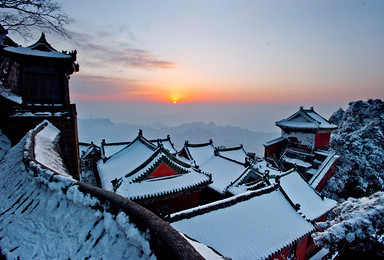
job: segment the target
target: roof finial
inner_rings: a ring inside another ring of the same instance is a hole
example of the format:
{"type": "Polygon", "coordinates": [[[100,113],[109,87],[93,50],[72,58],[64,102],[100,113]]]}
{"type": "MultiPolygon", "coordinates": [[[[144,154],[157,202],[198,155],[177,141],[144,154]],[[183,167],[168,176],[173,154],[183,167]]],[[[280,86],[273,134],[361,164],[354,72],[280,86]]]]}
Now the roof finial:
{"type": "Polygon", "coordinates": [[[143,137],[141,136],[143,136],[143,132],[142,129],[139,129],[139,136],[143,137]]]}
{"type": "Polygon", "coordinates": [[[300,110],[303,110],[305,108],[302,106],[300,106],[300,110]]]}
{"type": "Polygon", "coordinates": [[[314,111],[314,107],[312,105],[310,108],[311,111],[314,111]]]}

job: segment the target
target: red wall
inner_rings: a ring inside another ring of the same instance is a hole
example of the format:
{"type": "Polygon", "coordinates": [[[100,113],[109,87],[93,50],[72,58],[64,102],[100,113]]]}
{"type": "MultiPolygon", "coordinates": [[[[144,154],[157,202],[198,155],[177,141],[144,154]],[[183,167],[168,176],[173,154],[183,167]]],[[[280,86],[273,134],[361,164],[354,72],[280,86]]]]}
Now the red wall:
{"type": "Polygon", "coordinates": [[[199,202],[200,192],[195,192],[187,195],[184,195],[174,198],[158,201],[156,201],[150,204],[142,205],[148,209],[158,215],[161,210],[163,213],[165,210],[167,214],[172,213],[186,209],[195,207],[199,205],[199,202]]]}
{"type": "Polygon", "coordinates": [[[308,236],[304,236],[299,242],[298,240],[297,244],[295,258],[295,259],[300,260],[304,260],[305,258],[306,253],[307,245],[308,236]]]}
{"type": "Polygon", "coordinates": [[[322,133],[317,133],[315,139],[315,148],[325,149],[329,147],[330,136],[331,132],[326,132],[322,133]]]}
{"type": "Polygon", "coordinates": [[[285,146],[286,142],[286,140],[282,140],[282,141],[276,143],[269,146],[265,146],[265,152],[264,157],[267,158],[268,156],[272,156],[276,154],[276,153],[280,153],[284,146],[285,146]]]}
{"type": "Polygon", "coordinates": [[[276,254],[269,258],[269,259],[273,260],[271,259],[276,260],[274,259],[280,260],[284,260],[288,258],[289,250],[290,252],[290,247],[289,247],[285,249],[277,254],[276,254]]]}
{"type": "Polygon", "coordinates": [[[159,177],[170,176],[180,174],[170,168],[164,163],[161,163],[146,179],[156,178],[159,177]]]}

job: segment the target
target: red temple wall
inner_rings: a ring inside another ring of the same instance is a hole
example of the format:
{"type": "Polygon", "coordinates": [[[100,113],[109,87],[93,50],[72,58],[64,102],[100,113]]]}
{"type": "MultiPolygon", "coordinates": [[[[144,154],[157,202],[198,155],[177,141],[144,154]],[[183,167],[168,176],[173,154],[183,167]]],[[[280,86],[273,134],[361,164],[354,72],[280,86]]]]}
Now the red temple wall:
{"type": "Polygon", "coordinates": [[[337,160],[335,160],[335,161],[329,169],[327,173],[325,174],[323,178],[316,187],[315,189],[317,192],[321,192],[327,182],[333,175],[336,169],[337,160]]]}
{"type": "Polygon", "coordinates": [[[143,206],[150,210],[156,214],[157,214],[162,211],[162,212],[166,212],[168,214],[172,213],[186,209],[195,207],[199,205],[200,192],[196,192],[186,195],[182,195],[178,197],[164,200],[156,201],[152,203],[144,205],[143,206]]]}
{"type": "Polygon", "coordinates": [[[315,148],[325,149],[329,147],[330,138],[331,132],[325,132],[321,133],[317,133],[315,139],[315,148]]]}
{"type": "Polygon", "coordinates": [[[280,153],[284,146],[285,146],[286,142],[287,141],[283,140],[281,141],[276,143],[269,146],[265,146],[265,152],[264,157],[272,156],[278,153],[280,153]]]}
{"type": "Polygon", "coordinates": [[[308,236],[306,236],[301,239],[301,240],[297,242],[296,250],[295,259],[300,260],[304,260],[305,258],[307,248],[307,244],[308,236]]]}
{"type": "Polygon", "coordinates": [[[162,163],[145,179],[148,179],[160,177],[170,176],[180,174],[170,168],[164,163],[162,163]]]}

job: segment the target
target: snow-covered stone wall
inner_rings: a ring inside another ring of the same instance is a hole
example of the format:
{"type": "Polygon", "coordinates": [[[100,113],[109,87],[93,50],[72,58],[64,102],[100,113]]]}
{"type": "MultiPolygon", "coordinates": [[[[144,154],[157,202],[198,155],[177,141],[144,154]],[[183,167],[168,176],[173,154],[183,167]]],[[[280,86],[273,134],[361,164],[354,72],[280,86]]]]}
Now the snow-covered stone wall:
{"type": "Polygon", "coordinates": [[[106,259],[153,259],[166,256],[176,259],[197,259],[202,258],[182,236],[166,223],[150,212],[138,205],[113,193],[79,182],[69,176],[55,171],[53,161],[44,159],[36,160],[40,155],[45,155],[44,146],[53,147],[47,140],[56,141],[58,133],[49,122],[43,122],[27,135],[5,155],[0,164],[0,244],[1,254],[10,259],[38,259],[42,258],[49,259],[83,259],[87,258],[106,259]],[[47,167],[44,163],[48,163],[52,167],[47,167]],[[42,137],[44,142],[39,141],[42,137]]]}

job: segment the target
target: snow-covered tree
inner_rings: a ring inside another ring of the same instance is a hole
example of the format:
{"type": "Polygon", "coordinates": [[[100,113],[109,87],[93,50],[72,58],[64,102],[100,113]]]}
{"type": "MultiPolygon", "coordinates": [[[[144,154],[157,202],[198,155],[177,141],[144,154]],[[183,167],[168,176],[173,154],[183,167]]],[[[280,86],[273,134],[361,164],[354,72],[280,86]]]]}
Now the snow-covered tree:
{"type": "MultiPolygon", "coordinates": [[[[370,195],[375,192],[383,189],[384,179],[384,102],[378,99],[374,100],[351,102],[343,117],[338,129],[334,131],[331,141],[331,147],[340,156],[335,174],[330,180],[324,190],[324,195],[337,199],[346,199],[349,197],[353,197],[357,198],[370,195]]],[[[341,114],[341,110],[335,113],[341,114]]]]}
{"type": "Polygon", "coordinates": [[[340,109],[336,111],[336,112],[332,114],[328,121],[331,123],[332,123],[339,126],[344,116],[345,112],[342,108],[338,108],[340,109]]]}
{"type": "Polygon", "coordinates": [[[312,234],[315,243],[323,247],[329,248],[332,250],[341,250],[346,249],[350,250],[368,252],[383,253],[384,246],[383,242],[384,226],[384,192],[380,191],[368,197],[364,197],[359,199],[351,198],[338,206],[333,210],[334,218],[325,222],[319,223],[318,222],[317,227],[320,231],[312,234]]]}
{"type": "Polygon", "coordinates": [[[66,31],[63,26],[64,25],[70,23],[70,18],[62,11],[61,4],[50,0],[0,0],[0,23],[4,28],[10,32],[15,32],[25,38],[31,36],[30,31],[36,29],[48,32],[52,31],[64,36],[68,36],[66,31]]]}

